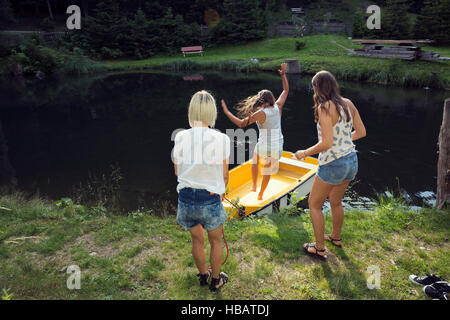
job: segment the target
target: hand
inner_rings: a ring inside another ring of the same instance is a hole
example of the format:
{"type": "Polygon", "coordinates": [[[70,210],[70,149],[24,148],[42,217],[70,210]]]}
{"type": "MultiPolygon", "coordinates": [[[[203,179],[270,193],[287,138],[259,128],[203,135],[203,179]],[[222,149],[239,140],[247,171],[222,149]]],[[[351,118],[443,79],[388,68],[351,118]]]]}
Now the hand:
{"type": "Polygon", "coordinates": [[[284,63],[281,64],[281,69],[278,70],[279,74],[282,76],[285,74],[286,64],[284,63]]]}
{"type": "Polygon", "coordinates": [[[300,150],[296,152],[295,153],[294,155],[297,160],[303,160],[306,156],[306,154],[304,150],[300,150]]]}
{"type": "Polygon", "coordinates": [[[225,194],[221,194],[220,196],[221,202],[223,202],[225,194]]]}
{"type": "Polygon", "coordinates": [[[223,111],[225,112],[228,111],[227,105],[226,104],[224,100],[222,98],[221,102],[223,111]]]}

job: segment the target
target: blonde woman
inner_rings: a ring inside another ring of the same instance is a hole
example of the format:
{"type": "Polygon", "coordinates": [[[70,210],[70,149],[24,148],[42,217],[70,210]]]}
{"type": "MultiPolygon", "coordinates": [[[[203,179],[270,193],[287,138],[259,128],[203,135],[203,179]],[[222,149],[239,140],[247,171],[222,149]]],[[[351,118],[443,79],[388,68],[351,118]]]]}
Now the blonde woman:
{"type": "Polygon", "coordinates": [[[277,167],[278,162],[282,155],[284,141],[281,128],[281,118],[283,107],[286,101],[289,91],[289,85],[285,73],[286,65],[283,63],[278,71],[282,79],[283,91],[276,101],[273,93],[269,90],[262,90],[255,95],[247,98],[238,103],[237,107],[238,113],[238,117],[234,116],[229,110],[224,100],[222,100],[222,107],[225,114],[234,124],[241,128],[248,126],[256,122],[259,130],[259,137],[252,160],[252,186],[251,190],[257,192],[258,170],[260,159],[264,159],[264,166],[262,172],[262,178],[261,187],[258,196],[258,200],[263,200],[263,195],[268,185],[271,175],[277,167]]]}
{"type": "Polygon", "coordinates": [[[338,84],[334,76],[329,71],[320,71],[312,78],[312,84],[314,91],[314,112],[317,125],[319,142],[315,145],[295,153],[295,158],[300,159],[319,153],[319,168],[311,189],[308,201],[316,242],[303,244],[303,249],[306,253],[325,260],[327,256],[325,252],[325,239],[337,247],[342,247],[341,236],[344,214],[342,199],[345,191],[351,181],[355,178],[358,168],[358,161],[354,141],[366,136],[366,130],[357,109],[351,101],[341,96],[338,84]],[[331,234],[324,236],[324,220],[322,212],[322,206],[328,197],[332,212],[333,228],[331,234]]]}
{"type": "Polygon", "coordinates": [[[206,286],[211,278],[209,286],[211,291],[215,291],[224,285],[228,280],[228,276],[220,271],[222,260],[222,228],[227,216],[222,204],[222,199],[228,179],[228,167],[230,148],[230,139],[225,135],[213,129],[217,116],[216,102],[211,94],[206,91],[199,91],[192,96],[189,107],[188,116],[191,128],[178,133],[175,138],[175,143],[173,156],[175,173],[178,183],[177,190],[179,194],[178,201],[177,222],[190,232],[192,240],[192,254],[199,272],[200,286],[206,286]],[[207,269],[204,244],[206,229],[211,247],[210,258],[211,270],[207,269]]]}

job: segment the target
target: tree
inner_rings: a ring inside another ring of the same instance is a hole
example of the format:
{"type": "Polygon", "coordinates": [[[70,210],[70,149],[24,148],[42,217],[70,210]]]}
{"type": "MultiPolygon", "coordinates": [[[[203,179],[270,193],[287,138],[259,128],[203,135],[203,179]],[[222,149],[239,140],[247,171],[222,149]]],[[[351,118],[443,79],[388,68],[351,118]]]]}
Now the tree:
{"type": "Polygon", "coordinates": [[[9,1],[10,0],[0,0],[0,28],[6,27],[8,24],[15,21],[14,12],[9,1]]]}
{"type": "Polygon", "coordinates": [[[387,6],[385,10],[385,14],[382,13],[381,28],[381,33],[384,37],[394,39],[408,39],[411,35],[411,22],[408,15],[409,1],[401,0],[387,0],[387,6]]]}
{"type": "Polygon", "coordinates": [[[353,20],[352,37],[355,38],[364,38],[366,34],[367,27],[366,26],[366,17],[364,13],[361,9],[356,9],[355,12],[353,16],[353,20]]]}
{"type": "Polygon", "coordinates": [[[50,2],[50,0],[46,0],[47,5],[49,13],[50,20],[51,19],[53,20],[54,18],[51,5],[50,2]]]}
{"type": "Polygon", "coordinates": [[[94,15],[86,20],[84,28],[80,31],[83,32],[87,35],[86,41],[87,40],[91,49],[105,57],[117,58],[123,55],[119,42],[119,35],[128,33],[128,21],[126,17],[122,15],[118,3],[113,0],[105,0],[100,2],[99,2],[94,10],[94,15]]]}
{"type": "Polygon", "coordinates": [[[224,0],[223,5],[223,16],[218,26],[213,29],[212,36],[217,43],[234,43],[250,41],[264,38],[266,36],[267,28],[267,19],[266,12],[261,9],[261,4],[259,0],[224,0]]]}
{"type": "Polygon", "coordinates": [[[447,19],[450,14],[450,0],[433,0],[431,1],[427,1],[421,11],[416,23],[414,33],[416,38],[425,38],[436,40],[438,45],[449,44],[450,42],[448,31],[450,27],[450,21],[447,19]]]}

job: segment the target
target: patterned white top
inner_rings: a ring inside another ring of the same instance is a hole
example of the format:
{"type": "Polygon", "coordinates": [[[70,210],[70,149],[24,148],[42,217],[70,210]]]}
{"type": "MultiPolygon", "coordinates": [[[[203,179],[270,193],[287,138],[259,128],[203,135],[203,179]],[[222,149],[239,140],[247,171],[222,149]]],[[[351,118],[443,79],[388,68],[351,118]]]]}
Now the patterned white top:
{"type": "MultiPolygon", "coordinates": [[[[345,114],[342,107],[340,105],[339,108],[340,118],[333,128],[333,144],[331,148],[321,152],[318,159],[319,165],[323,165],[338,159],[351,153],[356,151],[355,145],[353,143],[352,138],[353,120],[350,112],[350,121],[346,122],[345,114]]],[[[320,142],[322,139],[322,135],[320,125],[318,121],[317,123],[318,137],[320,142]]]]}

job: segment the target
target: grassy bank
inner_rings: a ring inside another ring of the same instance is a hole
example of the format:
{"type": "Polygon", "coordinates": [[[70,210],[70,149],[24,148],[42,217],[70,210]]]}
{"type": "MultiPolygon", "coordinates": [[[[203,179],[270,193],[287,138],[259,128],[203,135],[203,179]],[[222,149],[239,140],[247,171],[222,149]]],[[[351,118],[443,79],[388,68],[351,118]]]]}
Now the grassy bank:
{"type": "MultiPolygon", "coordinates": [[[[123,70],[159,69],[172,70],[194,70],[211,69],[233,71],[275,71],[285,59],[290,58],[298,59],[302,64],[302,73],[307,74],[313,74],[324,69],[331,71],[340,79],[392,85],[420,87],[425,86],[447,88],[450,84],[450,62],[403,61],[395,59],[383,59],[349,56],[347,51],[335,43],[351,49],[356,47],[347,37],[332,35],[313,35],[300,39],[306,42],[306,46],[300,50],[296,50],[296,42],[301,40],[297,38],[284,38],[268,39],[242,45],[232,46],[226,46],[205,49],[204,56],[194,55],[184,58],[179,54],[154,57],[150,59],[134,61],[127,60],[113,61],[106,61],[107,68],[112,71],[123,70]],[[257,63],[252,62],[251,59],[258,59],[257,63]]],[[[449,48],[433,48],[434,51],[449,53],[449,48]]]]}
{"type": "MultiPolygon", "coordinates": [[[[0,291],[4,290],[3,296],[12,295],[11,299],[426,299],[420,288],[408,281],[409,273],[422,274],[434,271],[448,279],[450,275],[448,236],[450,228],[450,213],[425,208],[420,212],[411,211],[394,201],[386,200],[369,211],[347,211],[343,234],[343,250],[328,245],[329,262],[319,262],[305,255],[301,249],[302,242],[313,241],[312,226],[308,215],[294,216],[286,213],[226,223],[225,230],[231,254],[223,269],[230,277],[230,281],[222,291],[215,294],[198,286],[195,265],[190,253],[190,235],[177,224],[173,216],[162,218],[151,212],[135,212],[121,216],[109,216],[101,211],[71,204],[58,206],[38,199],[26,199],[21,195],[0,196],[0,232],[0,291]],[[65,267],[78,264],[82,273],[80,290],[67,290],[65,267]],[[370,290],[366,288],[367,268],[373,264],[381,270],[381,289],[370,290]]],[[[326,230],[330,230],[331,218],[326,216],[326,230]]]]}

